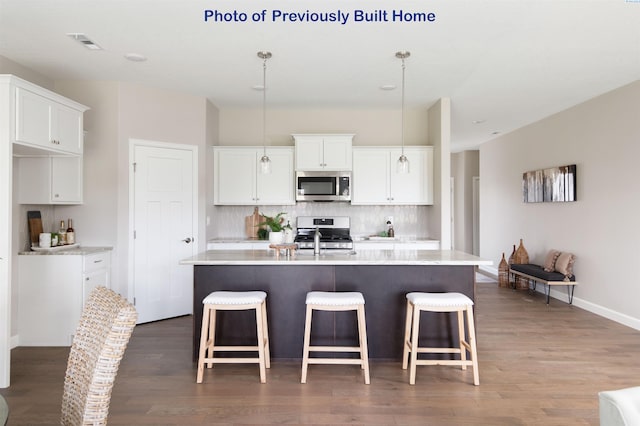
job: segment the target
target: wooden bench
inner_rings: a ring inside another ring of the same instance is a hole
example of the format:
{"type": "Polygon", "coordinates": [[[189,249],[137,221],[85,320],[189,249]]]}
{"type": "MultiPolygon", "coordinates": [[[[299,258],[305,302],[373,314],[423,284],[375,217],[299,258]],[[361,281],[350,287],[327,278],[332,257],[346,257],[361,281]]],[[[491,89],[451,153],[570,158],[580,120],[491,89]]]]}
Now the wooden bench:
{"type": "Polygon", "coordinates": [[[545,287],[546,303],[549,304],[550,292],[550,286],[562,285],[567,286],[567,289],[569,304],[572,304],[573,296],[575,287],[578,283],[575,279],[575,275],[573,275],[569,278],[558,272],[546,272],[542,266],[534,264],[512,264],[510,267],[510,282],[515,282],[515,277],[518,276],[534,282],[532,290],[535,290],[536,284],[538,282],[544,283],[545,287]]]}

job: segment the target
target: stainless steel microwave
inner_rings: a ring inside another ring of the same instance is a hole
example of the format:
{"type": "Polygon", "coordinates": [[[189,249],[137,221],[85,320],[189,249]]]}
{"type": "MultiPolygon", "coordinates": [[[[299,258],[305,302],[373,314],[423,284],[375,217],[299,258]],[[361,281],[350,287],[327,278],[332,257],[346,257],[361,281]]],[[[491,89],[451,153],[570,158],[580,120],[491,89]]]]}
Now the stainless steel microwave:
{"type": "Polygon", "coordinates": [[[309,171],[305,172],[296,172],[296,201],[336,201],[349,202],[351,199],[351,172],[346,172],[342,171],[338,172],[314,172],[309,171]]]}

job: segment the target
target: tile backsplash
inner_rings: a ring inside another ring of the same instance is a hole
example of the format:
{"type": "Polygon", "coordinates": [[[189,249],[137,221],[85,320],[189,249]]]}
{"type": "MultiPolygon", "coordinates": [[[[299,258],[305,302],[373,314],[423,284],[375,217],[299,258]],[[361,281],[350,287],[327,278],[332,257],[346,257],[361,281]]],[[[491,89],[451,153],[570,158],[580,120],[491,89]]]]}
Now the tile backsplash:
{"type": "MultiPolygon", "coordinates": [[[[268,206],[260,207],[259,212],[271,216],[281,212],[286,212],[293,228],[295,229],[297,216],[349,216],[351,220],[351,232],[354,237],[376,234],[386,230],[385,217],[394,216],[394,230],[397,237],[406,237],[427,238],[427,218],[430,206],[356,206],[346,203],[299,203],[292,206],[268,206]]],[[[221,238],[245,238],[244,218],[252,214],[254,210],[254,206],[214,206],[210,215],[211,225],[208,239],[221,238]]]]}

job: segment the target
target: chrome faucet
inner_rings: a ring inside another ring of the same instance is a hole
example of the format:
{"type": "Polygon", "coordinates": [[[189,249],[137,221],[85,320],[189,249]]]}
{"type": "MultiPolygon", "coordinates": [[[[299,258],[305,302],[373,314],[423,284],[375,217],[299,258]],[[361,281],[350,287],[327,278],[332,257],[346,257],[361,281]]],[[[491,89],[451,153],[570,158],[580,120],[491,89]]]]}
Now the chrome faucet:
{"type": "Polygon", "coordinates": [[[319,232],[319,228],[317,226],[314,235],[314,255],[319,255],[320,253],[320,237],[323,235],[319,232]]]}

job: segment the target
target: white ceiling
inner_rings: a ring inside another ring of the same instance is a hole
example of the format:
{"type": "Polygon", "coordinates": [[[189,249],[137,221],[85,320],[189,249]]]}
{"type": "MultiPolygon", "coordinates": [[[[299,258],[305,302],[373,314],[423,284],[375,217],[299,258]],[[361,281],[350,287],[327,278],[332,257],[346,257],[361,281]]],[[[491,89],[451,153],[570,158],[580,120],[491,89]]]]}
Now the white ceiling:
{"type": "Polygon", "coordinates": [[[640,78],[640,0],[469,0],[69,0],[0,0],[0,54],[53,79],[112,80],[128,81],[172,89],[207,97],[218,107],[260,107],[263,95],[251,88],[262,83],[262,63],[255,53],[263,49],[274,53],[268,63],[268,102],[270,107],[297,108],[400,108],[400,90],[382,91],[379,86],[390,84],[401,85],[401,63],[394,52],[405,49],[412,53],[406,64],[406,107],[427,107],[443,96],[452,99],[452,148],[458,150],[471,147],[517,128],[640,78]],[[409,12],[435,12],[435,22],[354,22],[355,10],[390,13],[399,9],[409,12]],[[273,10],[288,12],[341,12],[350,14],[347,24],[272,21],[273,10]],[[248,13],[248,22],[204,22],[204,9],[248,13]],[[66,33],[84,33],[105,50],[91,51],[67,37],[66,33]],[[140,53],[149,59],[138,64],[124,59],[125,53],[140,53]],[[267,10],[267,22],[251,22],[251,13],[267,10]]]}

